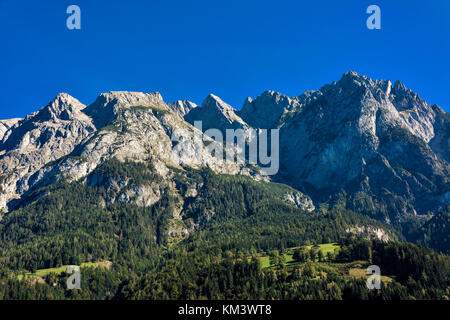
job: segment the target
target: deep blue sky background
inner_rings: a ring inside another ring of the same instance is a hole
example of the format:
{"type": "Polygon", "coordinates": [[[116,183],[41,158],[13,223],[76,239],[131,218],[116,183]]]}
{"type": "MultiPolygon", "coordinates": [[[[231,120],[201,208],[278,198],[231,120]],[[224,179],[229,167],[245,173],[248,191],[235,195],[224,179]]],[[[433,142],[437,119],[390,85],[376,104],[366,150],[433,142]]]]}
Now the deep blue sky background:
{"type": "Polygon", "coordinates": [[[44,106],[59,92],[67,92],[86,104],[93,102],[99,93],[113,90],[160,91],[167,103],[179,99],[188,99],[200,104],[209,93],[214,93],[235,107],[240,108],[246,96],[255,97],[268,88],[292,96],[339,79],[342,73],[351,69],[377,79],[399,79],[431,103],[437,103],[450,112],[450,0],[420,1],[409,0],[301,1],[233,1],[136,1],[96,1],[92,0],[46,1],[0,0],[0,119],[23,116],[44,106]],[[82,15],[82,29],[73,31],[66,29],[66,7],[71,4],[80,5],[82,15]],[[366,8],[371,4],[380,5],[382,13],[382,30],[368,30],[366,26],[366,8]]]}

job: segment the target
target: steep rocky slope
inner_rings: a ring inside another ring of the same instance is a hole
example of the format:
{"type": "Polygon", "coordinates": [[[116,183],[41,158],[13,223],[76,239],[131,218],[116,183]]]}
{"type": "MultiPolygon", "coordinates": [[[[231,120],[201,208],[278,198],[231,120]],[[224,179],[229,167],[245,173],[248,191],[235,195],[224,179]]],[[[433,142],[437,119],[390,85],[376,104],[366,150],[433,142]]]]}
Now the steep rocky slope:
{"type": "Polygon", "coordinates": [[[280,136],[281,153],[280,158],[281,167],[280,174],[283,180],[323,201],[329,196],[345,190],[350,196],[349,204],[352,209],[364,211],[374,215],[384,216],[388,220],[402,214],[409,214],[432,212],[449,201],[450,181],[450,168],[448,162],[436,155],[428,144],[435,136],[434,125],[436,121],[436,115],[432,107],[425,103],[418,95],[407,89],[398,81],[393,87],[390,81],[373,80],[349,71],[338,82],[325,86],[318,90],[298,97],[301,105],[283,119],[280,136]]]}
{"type": "Polygon", "coordinates": [[[4,120],[0,120],[0,142],[1,142],[7,131],[10,129],[17,123],[22,119],[19,118],[13,118],[15,119],[4,120]]]}
{"type": "Polygon", "coordinates": [[[429,145],[437,155],[444,159],[448,162],[450,162],[450,114],[449,114],[442,110],[439,106],[433,105],[433,109],[436,115],[435,120],[433,125],[434,129],[434,137],[430,140],[429,145]]]}
{"type": "Polygon", "coordinates": [[[252,98],[248,97],[245,101],[241,110],[237,111],[237,114],[241,116],[249,125],[255,128],[269,129],[278,127],[281,118],[284,114],[294,110],[301,106],[297,98],[291,98],[273,91],[266,91],[253,100],[252,98]]]}

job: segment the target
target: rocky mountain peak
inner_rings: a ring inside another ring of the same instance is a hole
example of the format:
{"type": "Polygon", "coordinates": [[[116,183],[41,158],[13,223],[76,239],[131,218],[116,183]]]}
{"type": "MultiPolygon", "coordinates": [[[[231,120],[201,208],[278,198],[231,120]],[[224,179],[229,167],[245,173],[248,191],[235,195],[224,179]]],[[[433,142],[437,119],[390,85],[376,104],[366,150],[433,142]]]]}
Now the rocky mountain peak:
{"type": "Polygon", "coordinates": [[[116,118],[120,109],[138,106],[159,106],[163,108],[167,108],[160,93],[158,92],[149,93],[122,91],[113,91],[105,93],[101,93],[98,97],[95,102],[88,106],[84,111],[88,115],[92,118],[97,128],[101,128],[116,118]]]}
{"type": "Polygon", "coordinates": [[[258,97],[254,100],[258,99],[267,101],[271,101],[275,104],[280,104],[289,107],[294,100],[295,102],[295,97],[294,99],[280,93],[271,90],[267,90],[264,92],[258,97]]]}
{"type": "Polygon", "coordinates": [[[353,99],[357,98],[362,99],[372,97],[378,101],[384,100],[390,92],[390,84],[385,80],[375,80],[368,77],[364,75],[359,74],[354,71],[348,71],[342,75],[341,79],[331,85],[326,85],[319,90],[325,93],[325,92],[329,90],[333,92],[337,89],[342,93],[353,97],[353,99]]]}
{"type": "Polygon", "coordinates": [[[202,121],[203,129],[206,130],[210,128],[216,128],[221,130],[243,128],[249,127],[242,118],[237,115],[235,109],[213,94],[210,94],[204,101],[201,107],[192,109],[185,117],[185,120],[192,124],[196,121],[202,121]]]}
{"type": "Polygon", "coordinates": [[[198,107],[198,105],[190,101],[186,100],[178,100],[168,106],[174,111],[181,115],[183,117],[193,109],[198,107]]]}
{"type": "Polygon", "coordinates": [[[396,204],[387,211],[406,213],[425,213],[424,208],[436,208],[448,202],[450,166],[444,161],[448,147],[444,132],[448,126],[444,116],[436,116],[438,112],[420,98],[421,97],[398,81],[393,85],[389,80],[374,80],[351,71],[344,74],[340,80],[313,92],[299,97],[301,107],[294,117],[286,118],[280,133],[281,155],[281,164],[286,181],[311,195],[331,194],[343,189],[349,194],[366,193],[368,197],[392,207],[391,194],[398,196],[396,204]],[[445,138],[434,139],[435,135],[445,138]],[[429,181],[422,180],[425,175],[429,181]],[[303,181],[299,185],[294,182],[303,181]]]}
{"type": "Polygon", "coordinates": [[[107,108],[113,105],[119,107],[136,106],[140,105],[159,104],[164,103],[162,96],[159,92],[146,93],[140,92],[118,91],[112,91],[105,93],[101,93],[97,99],[90,107],[93,106],[103,108],[107,108]]]}
{"type": "Polygon", "coordinates": [[[371,80],[371,79],[352,70],[351,70],[344,73],[343,74],[340,80],[337,81],[337,83],[355,83],[359,84],[367,82],[371,80]]]}
{"type": "Polygon", "coordinates": [[[0,196],[0,210],[4,208],[10,200],[18,197],[28,190],[31,177],[40,169],[48,163],[55,160],[68,155],[86,137],[96,129],[91,120],[83,111],[86,107],[76,99],[65,93],[60,93],[50,103],[38,111],[31,114],[19,121],[5,133],[0,148],[0,171],[3,178],[2,192],[0,196]]]}
{"type": "Polygon", "coordinates": [[[393,88],[395,92],[406,92],[408,90],[404,84],[404,83],[399,80],[396,80],[394,84],[393,88]]]}
{"type": "Polygon", "coordinates": [[[277,122],[284,113],[295,109],[300,106],[299,102],[297,98],[291,98],[275,91],[267,90],[255,99],[247,98],[242,108],[238,113],[250,126],[267,129],[276,127],[278,123],[277,122]]]}
{"type": "Polygon", "coordinates": [[[39,111],[36,116],[40,121],[51,121],[63,120],[70,121],[73,117],[77,117],[82,116],[81,112],[86,106],[79,101],[73,97],[66,93],[60,93],[46,106],[39,111]]]}
{"type": "Polygon", "coordinates": [[[375,80],[368,77],[364,75],[359,74],[354,71],[349,71],[344,73],[339,81],[335,82],[330,85],[326,85],[321,88],[320,91],[325,92],[331,89],[337,88],[350,94],[358,94],[362,97],[370,95],[378,101],[385,100],[390,95],[393,88],[391,80],[375,80]]]}
{"type": "Polygon", "coordinates": [[[141,103],[159,103],[163,102],[163,98],[159,92],[145,93],[141,92],[119,91],[111,91],[107,93],[101,93],[99,97],[104,97],[107,101],[115,100],[122,105],[133,105],[141,103]]]}
{"type": "Polygon", "coordinates": [[[234,108],[232,107],[217,96],[213,94],[209,94],[205,100],[203,102],[201,107],[204,108],[211,109],[215,109],[215,108],[221,111],[222,112],[227,112],[231,111],[234,112],[234,108]]]}
{"type": "Polygon", "coordinates": [[[342,77],[353,77],[357,78],[362,77],[366,77],[364,76],[359,74],[355,71],[354,70],[350,70],[346,72],[344,72],[342,77]]]}
{"type": "MultiPolygon", "coordinates": [[[[66,93],[60,93],[49,103],[38,111],[30,114],[20,121],[15,121],[14,130],[10,130],[3,136],[3,143],[0,147],[0,150],[10,150],[18,148],[24,152],[31,147],[33,150],[40,147],[46,143],[51,142],[54,137],[64,137],[63,131],[69,128],[69,130],[75,130],[75,127],[80,126],[90,131],[94,130],[91,119],[82,111],[87,107],[73,97],[66,93]],[[47,134],[42,135],[43,131],[47,134]]],[[[74,132],[75,135],[80,134],[74,132]]]]}

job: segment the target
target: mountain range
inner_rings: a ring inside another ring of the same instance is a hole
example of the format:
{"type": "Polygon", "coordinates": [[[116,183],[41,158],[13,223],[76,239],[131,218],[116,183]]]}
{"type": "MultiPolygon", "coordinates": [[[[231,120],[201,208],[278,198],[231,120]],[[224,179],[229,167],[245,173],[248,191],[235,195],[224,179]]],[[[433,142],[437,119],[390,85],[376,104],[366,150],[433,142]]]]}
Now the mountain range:
{"type": "MultiPolygon", "coordinates": [[[[450,203],[450,115],[436,105],[430,105],[400,81],[374,80],[351,71],[345,73],[340,80],[294,97],[289,97],[273,91],[267,91],[255,98],[247,98],[242,108],[237,110],[211,93],[200,106],[190,101],[177,101],[171,104],[165,102],[159,93],[119,92],[102,93],[92,104],[86,106],[68,94],[61,93],[45,107],[23,118],[0,121],[0,208],[6,213],[25,201],[33,191],[62,179],[100,183],[101,179],[87,178],[103,163],[111,159],[152,163],[159,175],[167,177],[166,183],[170,185],[170,173],[173,167],[209,168],[218,173],[250,176],[257,180],[266,179],[255,168],[245,164],[219,162],[194,140],[184,154],[173,155],[171,135],[177,130],[195,131],[194,121],[202,121],[204,131],[214,127],[224,132],[228,129],[280,129],[280,170],[271,180],[291,186],[311,210],[321,204],[333,205],[338,202],[344,202],[345,207],[386,222],[401,221],[410,216],[433,214],[450,203]]],[[[162,189],[159,184],[152,189],[132,191],[141,199],[146,198],[147,205],[156,202],[162,189]]]]}

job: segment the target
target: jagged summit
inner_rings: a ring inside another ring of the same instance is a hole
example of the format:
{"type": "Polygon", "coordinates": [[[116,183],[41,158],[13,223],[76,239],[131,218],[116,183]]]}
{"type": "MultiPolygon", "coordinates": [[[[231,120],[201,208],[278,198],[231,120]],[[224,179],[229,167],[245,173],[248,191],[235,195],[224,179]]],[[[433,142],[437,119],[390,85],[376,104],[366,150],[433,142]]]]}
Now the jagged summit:
{"type": "Polygon", "coordinates": [[[299,106],[298,100],[295,98],[291,98],[275,91],[267,90],[255,99],[247,98],[242,108],[237,114],[252,127],[265,128],[272,128],[277,127],[279,119],[284,113],[294,109],[299,106]]]}
{"type": "Polygon", "coordinates": [[[349,70],[349,71],[343,73],[341,79],[350,78],[367,78],[367,77],[361,74],[360,74],[353,70],[349,70]]]}
{"type": "Polygon", "coordinates": [[[38,112],[37,117],[42,121],[56,120],[57,119],[69,121],[74,117],[81,117],[83,116],[81,112],[86,106],[79,101],[75,98],[66,93],[59,93],[49,104],[38,112]]]}
{"type": "Polygon", "coordinates": [[[168,106],[174,111],[181,115],[183,117],[193,109],[198,107],[198,105],[190,101],[186,100],[178,100],[168,106]]]}
{"type": "Polygon", "coordinates": [[[167,108],[160,93],[158,92],[149,93],[122,91],[113,91],[105,93],[101,93],[94,102],[83,111],[92,118],[97,128],[100,128],[106,125],[117,117],[118,111],[122,108],[126,108],[134,106],[158,106],[163,108],[167,108]]]}
{"type": "Polygon", "coordinates": [[[100,96],[107,97],[117,99],[121,103],[126,103],[130,104],[148,101],[155,101],[159,102],[164,101],[160,93],[156,91],[154,92],[148,93],[128,91],[111,91],[106,93],[101,93],[100,96]]]}
{"type": "Polygon", "coordinates": [[[145,93],[141,92],[119,91],[109,91],[111,92],[102,93],[98,96],[95,102],[89,105],[88,109],[97,108],[107,108],[112,105],[116,105],[119,107],[135,106],[139,105],[158,104],[164,103],[162,96],[159,92],[145,93]]]}
{"type": "Polygon", "coordinates": [[[58,94],[57,95],[52,101],[50,104],[55,104],[64,105],[68,106],[72,104],[78,105],[81,104],[77,99],[67,93],[63,92],[58,94]]]}
{"type": "Polygon", "coordinates": [[[229,105],[217,96],[213,94],[209,94],[205,99],[200,107],[205,108],[216,108],[222,111],[234,111],[234,108],[229,105]]]}
{"type": "Polygon", "coordinates": [[[341,78],[356,78],[375,81],[377,80],[372,79],[369,77],[354,70],[348,70],[342,74],[341,78]]]}
{"type": "Polygon", "coordinates": [[[192,124],[196,121],[202,121],[203,129],[206,130],[210,128],[217,128],[221,130],[229,129],[246,128],[248,126],[243,119],[237,115],[235,109],[213,94],[210,94],[202,103],[201,107],[192,109],[185,117],[185,120],[192,124]]]}
{"type": "Polygon", "coordinates": [[[373,92],[380,88],[384,92],[391,86],[391,82],[388,80],[378,80],[370,78],[368,76],[360,74],[354,71],[350,70],[350,71],[344,73],[341,78],[337,81],[330,84],[326,85],[318,90],[323,92],[327,90],[332,89],[336,87],[346,89],[354,88],[352,89],[362,88],[367,89],[373,92]]]}
{"type": "Polygon", "coordinates": [[[358,91],[362,94],[364,90],[376,91],[379,88],[383,88],[383,92],[389,96],[390,90],[390,81],[378,80],[373,80],[352,70],[350,70],[342,75],[341,79],[330,84],[327,84],[317,90],[309,90],[296,97],[290,97],[278,92],[267,90],[254,99],[249,97],[244,102],[242,109],[236,113],[251,126],[262,128],[273,128],[282,125],[282,117],[291,115],[308,105],[314,104],[318,101],[323,99],[328,93],[332,95],[340,94],[342,93],[355,95],[358,91]]]}
{"type": "Polygon", "coordinates": [[[283,120],[280,136],[284,140],[281,158],[284,159],[284,178],[309,194],[320,196],[332,194],[344,190],[349,194],[357,194],[363,192],[367,198],[385,204],[392,211],[414,214],[427,212],[425,208],[437,208],[448,201],[450,176],[450,168],[446,160],[442,140],[436,145],[430,143],[433,137],[445,135],[442,127],[446,126],[436,111],[415,93],[397,81],[394,85],[388,80],[375,80],[351,71],[344,74],[339,81],[325,86],[311,93],[299,97],[300,106],[292,116],[283,120]],[[424,175],[433,183],[428,185],[422,178],[424,175]],[[395,200],[385,192],[400,197],[395,200]]]}
{"type": "Polygon", "coordinates": [[[399,80],[396,80],[394,84],[394,85],[393,89],[397,91],[406,91],[408,90],[404,84],[404,83],[399,80]]]}
{"type": "Polygon", "coordinates": [[[156,104],[164,103],[162,96],[159,92],[145,93],[141,92],[119,91],[112,91],[100,94],[94,103],[88,107],[107,107],[113,104],[122,107],[139,105],[156,104]]]}

